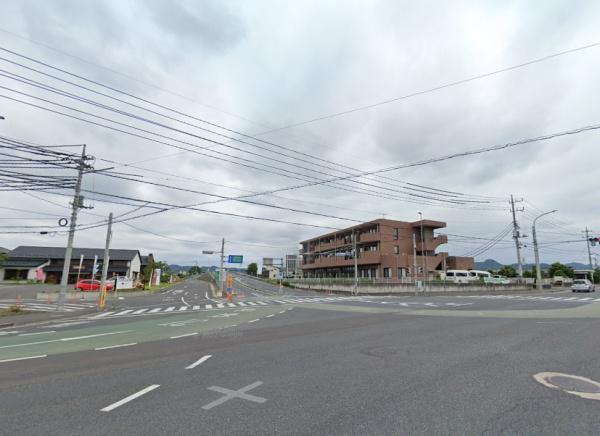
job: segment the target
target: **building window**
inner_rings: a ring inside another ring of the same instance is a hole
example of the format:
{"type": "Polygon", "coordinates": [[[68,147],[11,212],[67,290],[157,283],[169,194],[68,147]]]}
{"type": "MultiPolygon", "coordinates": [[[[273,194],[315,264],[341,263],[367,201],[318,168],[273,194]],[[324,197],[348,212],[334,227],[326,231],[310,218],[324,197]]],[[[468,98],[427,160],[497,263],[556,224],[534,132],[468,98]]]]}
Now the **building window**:
{"type": "Polygon", "coordinates": [[[399,254],[399,247],[400,246],[396,245],[394,247],[394,254],[399,254]]]}
{"type": "Polygon", "coordinates": [[[393,238],[394,240],[398,240],[399,236],[399,230],[398,228],[394,228],[393,231],[393,238]]]}
{"type": "Polygon", "coordinates": [[[391,278],[391,268],[387,267],[383,269],[383,274],[384,278],[391,278]]]}

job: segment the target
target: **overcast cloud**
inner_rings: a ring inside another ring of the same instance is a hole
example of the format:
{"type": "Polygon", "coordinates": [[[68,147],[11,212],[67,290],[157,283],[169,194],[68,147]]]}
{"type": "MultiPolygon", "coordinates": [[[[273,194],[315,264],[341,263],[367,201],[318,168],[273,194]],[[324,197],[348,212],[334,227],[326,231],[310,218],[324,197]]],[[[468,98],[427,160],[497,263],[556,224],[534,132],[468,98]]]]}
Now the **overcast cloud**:
{"type": "MultiPolygon", "coordinates": [[[[234,130],[253,134],[422,90],[599,41],[600,4],[594,1],[490,2],[206,1],[5,1],[0,18],[1,46],[234,130]]],[[[362,170],[371,170],[592,124],[600,123],[600,47],[594,47],[505,73],[385,105],[260,136],[265,140],[362,170]]],[[[509,195],[521,196],[541,210],[559,209],[550,221],[540,221],[540,241],[577,240],[586,226],[600,232],[598,194],[599,131],[591,132],[384,174],[388,177],[462,193],[505,198],[490,210],[459,209],[389,200],[321,186],[282,192],[279,197],[260,196],[253,200],[359,220],[382,217],[416,221],[419,211],[429,218],[448,222],[447,233],[492,238],[510,222],[509,195]]],[[[140,165],[149,171],[121,167],[119,171],[143,174],[146,180],[227,196],[297,185],[300,181],[171,148],[32,108],[0,98],[0,134],[42,144],[86,143],[98,169],[110,165],[99,158],[140,165]]],[[[203,245],[163,238],[118,223],[114,229],[114,247],[140,249],[172,263],[216,263],[199,251],[218,248],[221,236],[229,240],[227,253],[244,254],[248,262],[295,252],[298,242],[327,230],[288,224],[254,221],[185,210],[176,210],[129,222],[139,228],[172,238],[207,242],[203,245]]],[[[211,201],[213,197],[88,174],[83,181],[85,189],[180,205],[211,201]]],[[[276,166],[282,164],[117,116],[0,77],[0,85],[39,95],[214,150],[276,166]]],[[[229,201],[208,206],[210,210],[343,228],[351,222],[229,201]]],[[[59,207],[18,192],[0,192],[0,205],[67,216],[68,197],[50,194],[36,194],[65,206],[59,207]]],[[[541,261],[588,261],[584,241],[544,247],[541,261]]],[[[66,235],[0,234],[0,246],[65,244],[66,235]]],[[[106,204],[86,194],[95,209],[81,213],[80,223],[96,222],[112,210],[116,215],[130,211],[132,207],[106,204]]],[[[0,209],[1,225],[55,225],[55,220],[23,220],[31,214],[0,209]]],[[[515,262],[514,245],[504,241],[477,258],[515,262]]],[[[104,227],[76,233],[76,246],[103,247],[104,227]]],[[[453,242],[450,236],[447,251],[459,255],[477,248],[481,241],[453,242]]],[[[525,234],[530,234],[531,218],[540,212],[527,203],[519,218],[525,234]]],[[[288,158],[243,144],[230,143],[235,147],[290,162],[288,158]]],[[[224,138],[162,119],[169,124],[221,142],[224,138]]],[[[0,60],[0,68],[40,79],[0,60]]],[[[288,170],[316,178],[325,175],[287,166],[288,170]]],[[[527,262],[534,260],[529,237],[523,254],[527,262]]],[[[66,85],[43,78],[47,83],[67,89],[66,85]]],[[[312,167],[331,175],[340,175],[325,169],[312,167]]],[[[116,103],[94,96],[107,105],[116,103]]]]}

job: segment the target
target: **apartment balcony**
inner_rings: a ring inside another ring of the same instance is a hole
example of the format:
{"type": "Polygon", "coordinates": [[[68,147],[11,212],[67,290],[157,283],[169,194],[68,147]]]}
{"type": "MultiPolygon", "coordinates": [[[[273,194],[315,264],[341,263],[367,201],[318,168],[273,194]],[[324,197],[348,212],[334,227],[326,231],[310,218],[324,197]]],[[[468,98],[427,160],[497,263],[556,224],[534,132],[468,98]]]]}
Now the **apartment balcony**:
{"type": "MultiPolygon", "coordinates": [[[[323,257],[317,258],[311,263],[304,263],[301,265],[302,269],[323,268],[327,268],[351,266],[354,266],[354,259],[346,259],[343,257],[330,256],[332,257],[323,257]]],[[[380,264],[382,256],[379,252],[361,252],[357,262],[358,265],[373,264],[380,264]]]]}
{"type": "Polygon", "coordinates": [[[381,236],[380,232],[376,232],[376,233],[361,233],[358,239],[358,242],[363,243],[374,242],[379,241],[381,240],[381,236]]]}
{"type": "Polygon", "coordinates": [[[417,241],[416,248],[417,252],[428,251],[435,251],[439,246],[448,242],[448,238],[447,235],[439,235],[424,241],[423,245],[418,239],[417,241]]]}

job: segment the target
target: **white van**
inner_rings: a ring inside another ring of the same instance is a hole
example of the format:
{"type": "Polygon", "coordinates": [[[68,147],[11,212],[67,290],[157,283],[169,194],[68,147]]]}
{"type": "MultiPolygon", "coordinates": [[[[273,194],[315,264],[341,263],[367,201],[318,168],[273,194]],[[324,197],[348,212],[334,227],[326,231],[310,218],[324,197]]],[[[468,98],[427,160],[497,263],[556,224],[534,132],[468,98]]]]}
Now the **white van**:
{"type": "Polygon", "coordinates": [[[440,272],[440,276],[443,280],[445,278],[446,281],[450,281],[456,283],[468,283],[470,279],[468,270],[448,270],[444,273],[445,272],[440,272]]]}
{"type": "Polygon", "coordinates": [[[469,279],[472,281],[482,280],[485,281],[491,278],[492,276],[491,272],[480,270],[469,270],[469,279]]]}

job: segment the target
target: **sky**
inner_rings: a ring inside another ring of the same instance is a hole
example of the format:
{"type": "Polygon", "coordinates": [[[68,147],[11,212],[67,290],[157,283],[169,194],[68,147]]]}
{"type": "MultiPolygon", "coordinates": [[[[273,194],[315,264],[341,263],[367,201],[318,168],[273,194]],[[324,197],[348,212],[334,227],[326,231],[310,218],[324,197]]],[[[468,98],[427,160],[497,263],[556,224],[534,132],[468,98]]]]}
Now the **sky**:
{"type": "MultiPolygon", "coordinates": [[[[599,129],[383,173],[246,198],[259,204],[228,200],[233,197],[288,188],[330,178],[392,167],[600,123],[600,45],[440,89],[435,88],[599,42],[600,3],[592,1],[501,1],[412,2],[406,1],[144,1],[4,0],[0,20],[0,69],[13,77],[0,76],[0,135],[42,145],[85,144],[95,170],[112,167],[112,177],[97,171],[82,178],[88,207],[79,214],[78,224],[99,223],[112,211],[117,219],[157,211],[155,203],[182,206],[210,202],[193,210],[181,208],[114,224],[112,246],[154,253],[157,259],[180,264],[217,264],[217,258],[201,251],[219,250],[224,237],[226,254],[242,254],[246,263],[297,252],[298,241],[379,217],[413,222],[422,216],[446,222],[449,242],[443,249],[453,255],[476,254],[476,260],[493,258],[503,263],[516,262],[515,246],[506,230],[511,222],[509,195],[519,198],[517,219],[525,236],[522,257],[532,263],[531,220],[543,211],[558,210],[536,224],[542,262],[588,262],[582,231],[587,227],[600,234],[598,195],[599,129]],[[5,98],[9,97],[98,121],[97,115],[122,123],[121,130],[154,138],[163,144],[59,115],[5,98]],[[14,80],[15,74],[132,114],[134,118],[14,80]],[[18,65],[14,62],[75,83],[69,84],[18,65]],[[415,185],[427,186],[425,195],[415,185]]],[[[67,236],[56,220],[69,216],[70,189],[37,192],[0,191],[0,246],[11,249],[19,245],[65,245],[67,236]],[[29,226],[42,225],[51,233],[42,235],[29,226]]],[[[103,247],[107,228],[103,226],[76,232],[75,246],[103,247]]],[[[60,149],[80,153],[78,147],[60,149]]]]}

